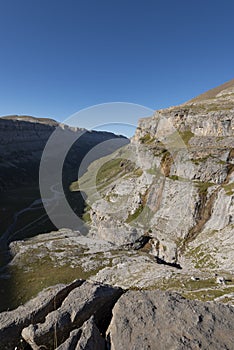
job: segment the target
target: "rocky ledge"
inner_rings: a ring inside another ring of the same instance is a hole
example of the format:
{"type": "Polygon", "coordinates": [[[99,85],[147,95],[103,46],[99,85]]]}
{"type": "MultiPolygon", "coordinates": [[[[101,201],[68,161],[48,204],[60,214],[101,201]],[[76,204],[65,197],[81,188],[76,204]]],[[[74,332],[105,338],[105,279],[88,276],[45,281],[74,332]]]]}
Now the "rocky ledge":
{"type": "Polygon", "coordinates": [[[212,302],[208,303],[187,300],[175,292],[125,290],[107,285],[81,280],[77,280],[68,285],[56,285],[45,290],[23,306],[9,312],[0,313],[0,328],[1,350],[18,349],[31,349],[35,350],[42,349],[72,350],[139,349],[204,349],[234,349],[234,326],[233,322],[234,310],[232,306],[212,302]]]}

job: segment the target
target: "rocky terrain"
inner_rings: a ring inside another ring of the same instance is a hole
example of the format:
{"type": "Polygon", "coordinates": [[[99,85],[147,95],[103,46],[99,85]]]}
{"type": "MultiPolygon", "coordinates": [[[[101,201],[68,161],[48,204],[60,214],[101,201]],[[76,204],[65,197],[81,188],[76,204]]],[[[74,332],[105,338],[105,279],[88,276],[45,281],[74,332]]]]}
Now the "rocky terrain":
{"type": "Polygon", "coordinates": [[[89,282],[82,280],[77,280],[69,285],[57,285],[42,292],[34,299],[15,310],[0,314],[0,329],[1,349],[31,349],[35,350],[42,349],[74,350],[139,349],[193,349],[233,349],[234,339],[234,326],[233,322],[234,308],[220,303],[207,303],[196,301],[190,301],[173,292],[151,291],[125,291],[119,288],[103,284],[89,282]]]}
{"type": "Polygon", "coordinates": [[[182,105],[158,111],[151,117],[140,120],[135,134],[130,144],[111,155],[92,163],[85,175],[70,187],[75,191],[85,191],[88,203],[86,217],[90,222],[89,236],[103,239],[118,245],[134,248],[134,242],[140,239],[145,243],[138,247],[136,256],[130,259],[123,253],[122,260],[103,269],[93,278],[98,281],[103,281],[124,287],[159,287],[179,290],[189,297],[210,300],[217,299],[233,302],[234,244],[234,112],[234,80],[182,105]],[[223,284],[221,289],[216,283],[217,276],[223,276],[228,282],[223,284]],[[96,191],[93,190],[94,174],[96,175],[96,191]],[[152,258],[161,264],[154,265],[152,258]]]}
{"type": "Polygon", "coordinates": [[[8,293],[2,310],[20,308],[0,314],[0,338],[5,339],[4,350],[13,329],[16,335],[12,348],[38,349],[44,346],[49,349],[190,349],[234,349],[233,323],[234,301],[234,117],[234,79],[182,105],[158,111],[152,116],[140,120],[135,134],[130,143],[105,156],[88,163],[87,169],[77,181],[72,180],[69,184],[71,193],[84,196],[84,209],[81,215],[87,229],[86,235],[81,234],[79,230],[66,228],[10,242],[11,261],[1,272],[2,283],[7,285],[8,293]],[[55,294],[68,289],[57,303],[55,294]]]}
{"type": "MultiPolygon", "coordinates": [[[[42,155],[48,141],[52,136],[56,135],[55,143],[49,153],[47,152],[45,161],[49,164],[53,165],[65,148],[67,141],[71,143],[63,164],[61,179],[63,189],[56,183],[52,183],[45,195],[50,207],[60,207],[62,189],[70,205],[77,215],[82,215],[84,208],[84,201],[80,193],[71,193],[69,189],[70,183],[77,178],[79,166],[85,155],[94,147],[108,141],[108,147],[99,148],[98,155],[93,154],[93,158],[111,153],[119,147],[130,142],[126,138],[107,132],[88,131],[84,129],[73,128],[50,119],[36,118],[25,116],[10,116],[0,118],[0,233],[0,310],[12,307],[17,299],[11,293],[15,279],[13,274],[6,265],[10,260],[9,243],[18,239],[23,239],[37,235],[38,233],[47,232],[57,228],[50,219],[43,205],[39,185],[39,168],[42,155]]],[[[65,227],[73,228],[72,222],[65,227]]],[[[63,219],[65,223],[65,215],[63,219]]]]}

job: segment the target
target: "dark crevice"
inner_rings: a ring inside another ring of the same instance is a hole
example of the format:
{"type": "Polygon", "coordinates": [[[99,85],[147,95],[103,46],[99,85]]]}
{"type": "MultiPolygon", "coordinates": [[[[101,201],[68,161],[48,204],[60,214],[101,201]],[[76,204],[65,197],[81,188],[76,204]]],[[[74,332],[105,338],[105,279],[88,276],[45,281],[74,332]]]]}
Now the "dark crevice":
{"type": "Polygon", "coordinates": [[[111,350],[111,341],[110,336],[108,333],[105,340],[106,342],[106,350],[111,350]]]}
{"type": "Polygon", "coordinates": [[[123,294],[126,291],[121,290],[119,294],[120,295],[115,296],[112,300],[105,304],[104,308],[103,308],[96,313],[94,313],[94,319],[98,329],[99,329],[101,335],[105,338],[106,336],[106,332],[109,326],[113,315],[112,316],[112,311],[115,305],[119,299],[123,294]]]}
{"type": "Polygon", "coordinates": [[[86,280],[77,280],[66,286],[68,287],[64,289],[59,292],[54,299],[54,307],[53,311],[57,309],[61,306],[63,302],[69,294],[70,292],[76,288],[80,287],[85,281],[86,280]]]}
{"type": "Polygon", "coordinates": [[[161,264],[172,267],[179,269],[182,269],[181,265],[177,263],[173,263],[167,262],[164,260],[158,257],[155,258],[157,263],[160,264],[161,264]]]}
{"type": "Polygon", "coordinates": [[[152,237],[148,235],[144,235],[140,237],[135,241],[135,242],[124,245],[124,248],[127,249],[139,250],[143,248],[144,248],[144,247],[152,238],[152,237]]]}

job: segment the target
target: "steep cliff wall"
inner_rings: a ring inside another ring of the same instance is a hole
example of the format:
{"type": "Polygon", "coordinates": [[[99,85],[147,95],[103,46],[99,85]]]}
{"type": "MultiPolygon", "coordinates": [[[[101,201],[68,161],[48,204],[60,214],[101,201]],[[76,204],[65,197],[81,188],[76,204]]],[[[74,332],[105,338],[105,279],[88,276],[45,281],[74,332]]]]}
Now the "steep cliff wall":
{"type": "Polygon", "coordinates": [[[229,84],[228,88],[211,95],[206,95],[180,106],[158,111],[150,118],[141,119],[131,144],[103,160],[99,160],[91,165],[88,172],[77,184],[77,189],[81,191],[84,182],[88,196],[90,225],[92,234],[113,242],[124,244],[133,242],[143,235],[148,235],[152,238],[149,250],[162,259],[172,263],[179,262],[189,259],[195,265],[202,267],[225,268],[230,269],[233,259],[233,247],[234,206],[234,88],[229,84]],[[99,196],[91,191],[87,191],[87,184],[95,170],[99,168],[98,177],[100,183],[96,183],[99,196]],[[222,247],[223,254],[218,253],[218,247],[222,247]],[[204,245],[198,238],[203,236],[204,245]],[[109,163],[110,172],[107,171],[109,163]]]}
{"type": "Polygon", "coordinates": [[[18,185],[29,184],[34,181],[35,181],[38,176],[38,167],[43,150],[46,143],[52,133],[55,129],[56,125],[49,125],[40,123],[30,122],[22,120],[0,119],[0,152],[1,156],[0,167],[0,189],[8,189],[18,185]]]}

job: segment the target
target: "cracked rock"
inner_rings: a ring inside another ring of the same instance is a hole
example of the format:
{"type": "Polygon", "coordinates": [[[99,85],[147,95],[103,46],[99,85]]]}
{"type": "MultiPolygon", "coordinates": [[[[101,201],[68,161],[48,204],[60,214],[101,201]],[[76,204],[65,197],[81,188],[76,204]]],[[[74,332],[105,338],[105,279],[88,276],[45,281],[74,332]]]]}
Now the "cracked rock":
{"type": "Polygon", "coordinates": [[[48,288],[40,293],[39,293],[37,297],[32,299],[24,305],[20,306],[16,309],[11,311],[5,312],[0,313],[0,349],[2,350],[7,349],[5,350],[13,349],[17,346],[19,342],[22,329],[26,327],[32,323],[40,322],[44,319],[46,315],[57,307],[59,307],[62,302],[73,288],[79,287],[84,281],[80,280],[77,280],[72,283],[68,285],[61,284],[48,288]]]}
{"type": "Polygon", "coordinates": [[[105,350],[105,341],[96,325],[94,321],[94,317],[92,316],[91,318],[84,323],[82,327],[78,329],[71,332],[68,339],[56,349],[59,350],[105,350]]]}
{"type": "Polygon", "coordinates": [[[71,330],[76,329],[82,326],[84,322],[88,320],[93,314],[96,323],[100,330],[100,331],[104,332],[108,325],[111,315],[111,311],[114,304],[122,293],[122,289],[96,283],[85,282],[81,287],[77,288],[70,292],[70,293],[58,309],[49,313],[46,317],[44,322],[32,325],[22,330],[22,336],[27,343],[31,346],[33,350],[37,350],[41,346],[46,346],[54,350],[55,345],[61,345],[69,336],[71,330]]]}

